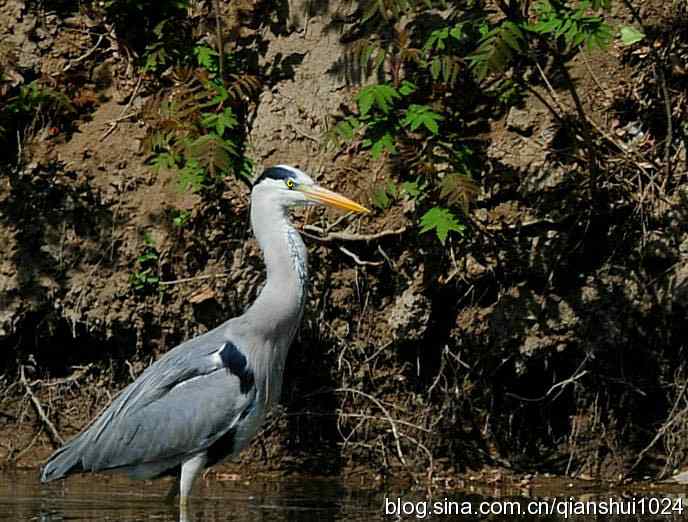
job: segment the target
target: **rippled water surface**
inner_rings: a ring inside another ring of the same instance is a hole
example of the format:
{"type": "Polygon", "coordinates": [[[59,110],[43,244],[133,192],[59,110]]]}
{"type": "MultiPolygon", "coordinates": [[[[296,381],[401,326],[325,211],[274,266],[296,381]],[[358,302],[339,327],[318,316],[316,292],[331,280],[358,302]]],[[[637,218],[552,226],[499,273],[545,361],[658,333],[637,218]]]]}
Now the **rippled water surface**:
{"type": "MultiPolygon", "coordinates": [[[[347,487],[335,479],[280,479],[250,482],[210,480],[198,481],[191,506],[191,520],[195,522],[228,521],[327,521],[420,520],[419,512],[403,514],[399,517],[385,514],[385,503],[401,498],[410,506],[417,505],[429,509],[431,503],[419,493],[371,490],[347,487]]],[[[175,507],[165,503],[164,498],[170,483],[166,481],[134,482],[118,476],[79,476],[46,485],[39,484],[35,472],[8,472],[0,475],[0,520],[25,521],[116,521],[121,522],[144,521],[177,521],[178,514],[175,507]]],[[[636,512],[596,516],[563,513],[563,508],[574,509],[574,502],[588,502],[599,506],[611,498],[608,494],[601,492],[574,497],[564,491],[552,496],[538,498],[524,497],[487,497],[471,494],[438,495],[430,501],[471,507],[474,511],[473,516],[439,515],[426,514],[425,520],[589,520],[637,520],[648,521],[688,520],[688,507],[683,493],[674,491],[671,495],[637,496],[615,494],[611,496],[628,510],[633,503],[636,512]],[[527,513],[528,502],[559,503],[559,513],[538,516],[527,513]],[[477,515],[480,503],[490,503],[503,514],[477,515]],[[521,509],[521,516],[515,517],[507,510],[521,509]]]]}
{"type": "MultiPolygon", "coordinates": [[[[175,506],[168,505],[164,500],[171,481],[132,481],[119,476],[79,476],[45,485],[39,483],[34,473],[19,472],[0,475],[0,520],[76,521],[113,520],[124,522],[152,520],[161,521],[175,521],[178,515],[175,506]]],[[[191,503],[191,516],[193,521],[303,521],[369,520],[379,518],[382,493],[355,492],[340,485],[338,481],[331,480],[279,479],[264,482],[222,481],[210,479],[197,481],[191,503]]]]}

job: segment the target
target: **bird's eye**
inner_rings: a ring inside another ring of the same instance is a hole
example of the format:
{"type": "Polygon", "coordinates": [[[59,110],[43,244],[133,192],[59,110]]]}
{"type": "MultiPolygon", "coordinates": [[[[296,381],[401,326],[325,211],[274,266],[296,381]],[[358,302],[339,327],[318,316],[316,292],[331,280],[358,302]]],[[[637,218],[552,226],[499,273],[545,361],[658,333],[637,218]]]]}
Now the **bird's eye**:
{"type": "Polygon", "coordinates": [[[287,179],[285,182],[287,187],[290,189],[293,189],[295,186],[295,182],[291,179],[287,179]]]}

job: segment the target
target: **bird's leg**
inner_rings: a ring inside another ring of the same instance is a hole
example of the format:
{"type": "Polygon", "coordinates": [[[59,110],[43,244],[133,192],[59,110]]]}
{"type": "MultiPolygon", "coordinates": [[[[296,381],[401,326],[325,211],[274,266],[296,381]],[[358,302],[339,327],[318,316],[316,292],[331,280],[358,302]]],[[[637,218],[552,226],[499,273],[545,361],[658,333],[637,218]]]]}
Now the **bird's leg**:
{"type": "Polygon", "coordinates": [[[207,457],[205,453],[200,453],[182,463],[179,485],[179,494],[180,522],[186,522],[190,520],[189,515],[189,498],[194,481],[204,468],[207,461],[207,457]]]}

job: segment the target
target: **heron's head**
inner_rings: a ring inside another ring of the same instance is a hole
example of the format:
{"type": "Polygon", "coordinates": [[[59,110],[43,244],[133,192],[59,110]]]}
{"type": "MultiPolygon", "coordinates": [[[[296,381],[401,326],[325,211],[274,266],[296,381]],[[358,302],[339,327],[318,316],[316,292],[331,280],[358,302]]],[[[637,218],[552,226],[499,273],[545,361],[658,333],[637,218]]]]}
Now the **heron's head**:
{"type": "Polygon", "coordinates": [[[253,185],[253,195],[271,199],[286,208],[293,206],[324,205],[345,210],[363,213],[370,212],[365,207],[337,193],[318,186],[309,176],[300,170],[290,166],[280,165],[266,169],[253,185]]]}

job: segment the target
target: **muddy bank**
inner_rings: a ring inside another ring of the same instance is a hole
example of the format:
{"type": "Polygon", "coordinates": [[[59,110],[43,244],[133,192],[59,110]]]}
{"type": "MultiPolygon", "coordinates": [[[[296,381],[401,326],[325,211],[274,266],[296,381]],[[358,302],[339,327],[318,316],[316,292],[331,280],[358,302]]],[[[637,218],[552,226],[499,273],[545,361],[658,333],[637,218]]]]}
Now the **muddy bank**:
{"type": "MultiPolygon", "coordinates": [[[[501,468],[520,477],[535,472],[609,479],[666,475],[685,464],[687,431],[685,347],[688,301],[688,193],[685,146],[677,142],[671,177],[653,184],[636,172],[639,154],[662,166],[665,129],[649,56],[616,49],[573,62],[572,70],[591,118],[613,140],[637,147],[624,157],[601,136],[611,166],[591,199],[589,175],[572,160],[576,148],[534,94],[509,110],[482,111],[474,138],[482,166],[479,196],[466,220],[467,234],[442,245],[432,236],[419,233],[412,202],[402,201],[358,220],[320,212],[299,213],[311,258],[311,297],[301,331],[288,359],[282,405],[242,459],[268,470],[412,477],[420,480],[468,475],[484,468],[501,468]]],[[[248,229],[248,186],[234,177],[226,177],[210,196],[179,190],[175,173],[152,169],[144,144],[149,123],[144,114],[165,80],[136,68],[137,35],[115,34],[111,21],[88,9],[79,12],[66,5],[48,8],[12,1],[0,8],[0,25],[8,92],[39,78],[67,96],[74,110],[31,120],[3,163],[0,181],[0,388],[0,460],[8,465],[37,466],[60,440],[76,433],[155,358],[178,343],[240,313],[256,295],[264,276],[260,253],[248,229]],[[135,287],[146,270],[154,284],[135,287]]],[[[359,151],[325,148],[328,116],[351,101],[358,87],[330,73],[345,44],[329,28],[333,13],[298,11],[263,24],[267,7],[256,1],[224,13],[226,37],[237,51],[246,50],[263,84],[251,106],[246,145],[257,166],[285,163],[301,166],[326,186],[370,203],[376,190],[399,175],[395,162],[373,161],[359,151]]],[[[668,78],[676,118],[685,113],[685,93],[679,72],[668,78]]],[[[662,32],[662,11],[656,10],[656,31],[662,32]]],[[[686,44],[674,42],[679,57],[686,44]]]]}

